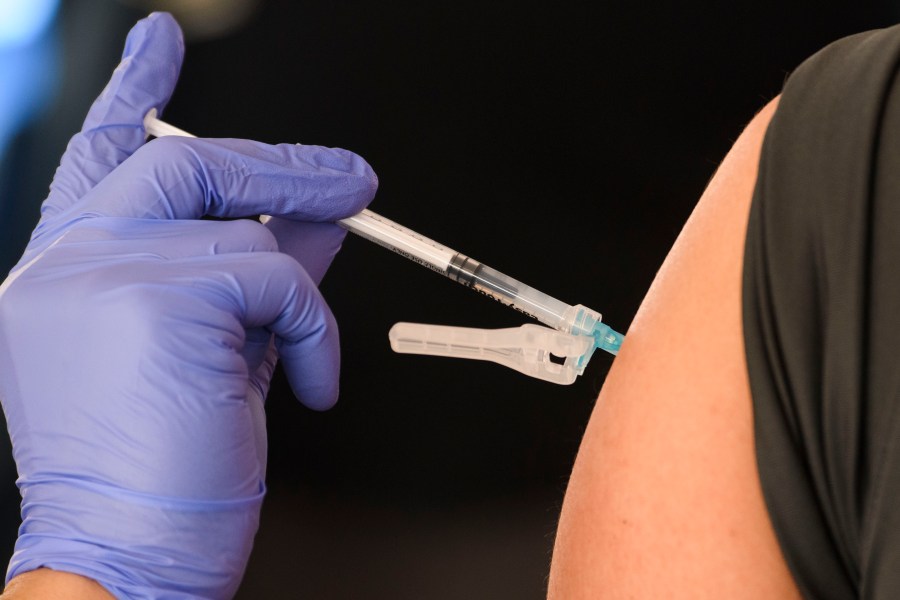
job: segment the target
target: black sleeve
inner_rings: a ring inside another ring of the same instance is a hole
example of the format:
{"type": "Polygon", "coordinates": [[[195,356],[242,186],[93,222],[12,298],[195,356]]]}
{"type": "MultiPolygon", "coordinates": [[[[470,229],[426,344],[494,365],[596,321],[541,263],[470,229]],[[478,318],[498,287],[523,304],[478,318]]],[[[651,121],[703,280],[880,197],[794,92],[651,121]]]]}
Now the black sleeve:
{"type": "Polygon", "coordinates": [[[766,503],[788,565],[806,597],[819,599],[900,598],[900,341],[900,93],[896,77],[900,55],[900,26],[851,36],[834,43],[807,60],[788,80],[764,141],[746,241],[743,278],[743,328],[754,409],[757,460],[766,503]]]}

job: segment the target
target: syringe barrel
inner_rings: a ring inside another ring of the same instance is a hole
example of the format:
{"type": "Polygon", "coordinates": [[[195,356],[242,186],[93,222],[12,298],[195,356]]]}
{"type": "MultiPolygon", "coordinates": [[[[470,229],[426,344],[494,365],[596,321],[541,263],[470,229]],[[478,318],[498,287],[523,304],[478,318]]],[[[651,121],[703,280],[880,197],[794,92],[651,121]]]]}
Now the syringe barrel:
{"type": "Polygon", "coordinates": [[[519,281],[458,252],[451,261],[446,273],[448,277],[487,295],[555,329],[567,330],[565,322],[570,306],[519,281]]]}
{"type": "Polygon", "coordinates": [[[337,222],[353,232],[497,300],[557,330],[571,331],[572,307],[483,264],[368,210],[364,210],[358,214],[337,222]]]}

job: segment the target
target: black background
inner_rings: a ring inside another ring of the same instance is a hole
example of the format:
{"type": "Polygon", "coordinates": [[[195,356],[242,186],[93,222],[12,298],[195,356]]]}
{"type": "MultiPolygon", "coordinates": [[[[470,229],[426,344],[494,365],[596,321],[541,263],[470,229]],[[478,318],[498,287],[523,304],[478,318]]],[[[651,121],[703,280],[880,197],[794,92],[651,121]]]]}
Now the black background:
{"type": "MultiPolygon", "coordinates": [[[[199,135],[342,146],[365,156],[382,181],[372,209],[567,302],[595,307],[618,330],[625,332],[651,280],[719,161],[754,112],[777,93],[790,70],[828,42],[851,33],[892,24],[900,15],[885,3],[755,2],[375,2],[270,0],[237,32],[218,40],[189,44],[182,78],[165,120],[199,135]]],[[[352,235],[321,285],[342,329],[342,401],[329,413],[314,413],[297,405],[279,374],[269,399],[270,487],[257,546],[239,598],[542,598],[556,523],[571,463],[612,357],[598,353],[582,378],[568,388],[533,380],[494,364],[392,354],[386,332],[397,320],[492,328],[523,324],[523,316],[352,235]]],[[[0,164],[2,267],[8,270],[21,252],[60,153],[117,61],[126,31],[141,13],[108,0],[66,1],[58,26],[63,77],[51,110],[17,137],[0,164]]],[[[5,549],[14,541],[17,497],[7,464],[5,549]]]]}

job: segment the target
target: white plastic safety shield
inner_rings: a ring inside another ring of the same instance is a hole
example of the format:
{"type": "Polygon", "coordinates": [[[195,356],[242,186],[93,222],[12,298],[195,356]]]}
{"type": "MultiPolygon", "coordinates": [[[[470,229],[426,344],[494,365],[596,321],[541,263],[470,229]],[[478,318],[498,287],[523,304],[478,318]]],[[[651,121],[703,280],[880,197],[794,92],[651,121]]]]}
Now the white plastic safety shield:
{"type": "Polygon", "coordinates": [[[573,383],[585,368],[577,366],[578,360],[593,346],[593,338],[585,335],[575,335],[532,324],[502,329],[480,329],[401,322],[394,325],[388,334],[393,351],[401,353],[463,358],[490,361],[509,367],[526,375],[554,383],[566,385],[573,383]],[[557,357],[555,362],[550,355],[557,357]]]}

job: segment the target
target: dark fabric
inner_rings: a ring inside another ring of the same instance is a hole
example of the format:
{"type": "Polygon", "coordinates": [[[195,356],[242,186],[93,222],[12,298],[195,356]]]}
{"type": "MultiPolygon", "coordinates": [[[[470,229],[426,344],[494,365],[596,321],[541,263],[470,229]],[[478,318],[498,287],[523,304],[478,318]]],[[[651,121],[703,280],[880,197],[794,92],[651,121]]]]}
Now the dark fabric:
{"type": "Polygon", "coordinates": [[[790,76],[765,138],[747,236],[743,280],[744,334],[753,401],[759,470],[766,502],[787,562],[806,597],[819,599],[900,598],[900,91],[896,75],[900,58],[900,27],[845,37],[809,59],[790,76]]]}

